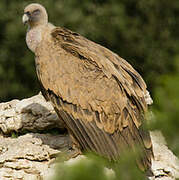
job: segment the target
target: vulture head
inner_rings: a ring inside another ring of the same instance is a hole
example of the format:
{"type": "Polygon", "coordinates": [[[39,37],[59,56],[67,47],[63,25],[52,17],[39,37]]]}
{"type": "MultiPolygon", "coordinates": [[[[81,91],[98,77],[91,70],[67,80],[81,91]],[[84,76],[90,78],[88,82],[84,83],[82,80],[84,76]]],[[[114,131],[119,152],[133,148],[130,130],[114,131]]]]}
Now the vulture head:
{"type": "Polygon", "coordinates": [[[24,14],[22,20],[24,24],[28,24],[31,28],[32,27],[39,25],[46,25],[48,22],[48,16],[45,8],[41,5],[37,3],[33,3],[25,7],[24,12],[24,14]]]}

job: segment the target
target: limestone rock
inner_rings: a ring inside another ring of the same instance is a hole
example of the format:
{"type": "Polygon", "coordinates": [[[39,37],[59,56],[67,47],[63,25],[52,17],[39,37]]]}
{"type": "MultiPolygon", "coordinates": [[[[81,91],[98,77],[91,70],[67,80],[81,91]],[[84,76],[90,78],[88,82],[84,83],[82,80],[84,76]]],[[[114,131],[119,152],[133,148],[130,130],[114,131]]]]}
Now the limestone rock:
{"type": "Polygon", "coordinates": [[[46,102],[42,95],[40,94],[30,98],[21,100],[13,100],[9,102],[0,104],[0,131],[1,131],[5,134],[11,133],[11,132],[15,131],[17,132],[26,130],[31,131],[40,131],[48,130],[53,128],[57,128],[61,130],[64,130],[64,125],[62,120],[58,118],[50,102],[46,102]]]}
{"type": "Polygon", "coordinates": [[[174,180],[175,178],[179,178],[179,160],[172,152],[172,151],[168,149],[165,139],[160,131],[154,131],[150,133],[152,141],[154,154],[154,160],[152,163],[152,169],[155,176],[155,180],[174,180]]]}
{"type": "Polygon", "coordinates": [[[0,179],[6,180],[12,180],[10,179],[17,180],[15,179],[34,180],[43,179],[49,175],[51,171],[51,161],[54,161],[58,154],[63,151],[67,151],[69,143],[69,139],[68,135],[54,135],[46,134],[30,133],[16,138],[4,137],[0,137],[0,179]]]}
{"type": "MultiPolygon", "coordinates": [[[[0,135],[0,180],[50,180],[55,171],[55,160],[59,153],[67,151],[70,143],[69,136],[64,134],[53,135],[51,134],[29,133],[25,135],[22,135],[17,138],[8,137],[5,135],[15,131],[18,132],[22,132],[26,130],[34,132],[44,132],[49,129],[58,128],[59,132],[64,130],[64,125],[62,120],[58,118],[50,103],[45,101],[42,95],[38,95],[24,100],[13,100],[9,102],[0,104],[0,132],[4,135],[0,135]]],[[[151,178],[151,180],[174,180],[175,178],[179,178],[179,160],[168,148],[164,138],[160,131],[154,131],[150,133],[152,141],[154,153],[154,159],[152,163],[152,167],[155,177],[151,178]]],[[[78,156],[77,158],[68,160],[67,164],[72,165],[85,156],[78,156]]],[[[111,170],[106,170],[106,174],[109,175],[116,176],[111,170]]]]}

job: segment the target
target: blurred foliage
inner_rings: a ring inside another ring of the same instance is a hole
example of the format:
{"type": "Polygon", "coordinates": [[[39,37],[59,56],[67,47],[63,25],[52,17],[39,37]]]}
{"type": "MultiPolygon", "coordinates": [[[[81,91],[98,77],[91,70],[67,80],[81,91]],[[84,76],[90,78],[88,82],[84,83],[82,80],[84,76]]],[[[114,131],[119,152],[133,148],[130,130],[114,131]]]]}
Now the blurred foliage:
{"type": "Polygon", "coordinates": [[[166,75],[161,76],[158,81],[159,81],[159,86],[155,89],[154,104],[153,112],[154,114],[152,126],[153,129],[159,129],[163,132],[167,142],[169,146],[175,153],[179,158],[179,55],[175,60],[175,67],[177,68],[177,72],[166,75]]]}
{"type": "Polygon", "coordinates": [[[56,172],[55,177],[51,179],[54,180],[96,180],[135,180],[133,179],[141,180],[145,180],[146,178],[145,174],[140,171],[136,166],[135,162],[133,161],[134,157],[131,153],[125,153],[120,160],[120,162],[113,163],[108,161],[107,160],[93,154],[87,154],[85,158],[78,159],[71,163],[62,163],[64,162],[59,163],[57,167],[56,168],[56,172]]]}
{"type": "MultiPolygon", "coordinates": [[[[64,26],[80,33],[90,39],[103,45],[117,53],[122,57],[127,60],[137,69],[147,82],[149,89],[153,91],[154,87],[158,86],[156,79],[159,75],[175,71],[175,67],[173,63],[173,59],[179,53],[179,38],[178,34],[179,24],[179,5],[178,0],[169,1],[163,0],[152,0],[148,1],[144,0],[119,0],[84,0],[86,1],[78,0],[79,1],[71,0],[36,0],[35,2],[42,3],[47,9],[49,14],[49,18],[51,22],[58,26],[64,26]]],[[[0,20],[0,78],[1,85],[0,94],[0,101],[6,101],[10,99],[27,97],[37,93],[39,89],[35,73],[34,60],[33,54],[26,47],[25,39],[26,27],[23,26],[21,19],[24,7],[28,4],[35,1],[27,0],[0,0],[0,9],[1,13],[0,20]]]]}

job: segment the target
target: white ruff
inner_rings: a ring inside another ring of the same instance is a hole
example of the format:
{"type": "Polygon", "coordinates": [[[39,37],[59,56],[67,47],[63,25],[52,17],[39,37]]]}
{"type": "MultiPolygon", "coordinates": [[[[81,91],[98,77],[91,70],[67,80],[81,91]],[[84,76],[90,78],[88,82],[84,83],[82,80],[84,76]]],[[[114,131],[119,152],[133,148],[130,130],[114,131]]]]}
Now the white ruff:
{"type": "Polygon", "coordinates": [[[33,52],[35,52],[35,50],[38,45],[42,39],[41,32],[41,28],[36,27],[38,28],[29,29],[27,32],[26,38],[26,42],[28,46],[29,49],[33,52]]]}

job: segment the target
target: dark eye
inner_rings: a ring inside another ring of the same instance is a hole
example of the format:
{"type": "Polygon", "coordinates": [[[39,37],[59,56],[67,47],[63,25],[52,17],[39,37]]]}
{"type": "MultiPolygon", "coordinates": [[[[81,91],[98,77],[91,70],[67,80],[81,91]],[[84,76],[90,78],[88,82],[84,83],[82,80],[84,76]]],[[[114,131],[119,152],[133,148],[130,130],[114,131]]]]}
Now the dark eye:
{"type": "Polygon", "coordinates": [[[33,11],[33,15],[37,15],[40,14],[40,10],[38,9],[37,9],[33,11]]]}
{"type": "Polygon", "coordinates": [[[30,12],[28,11],[23,14],[31,15],[30,14],[30,12]]]}

